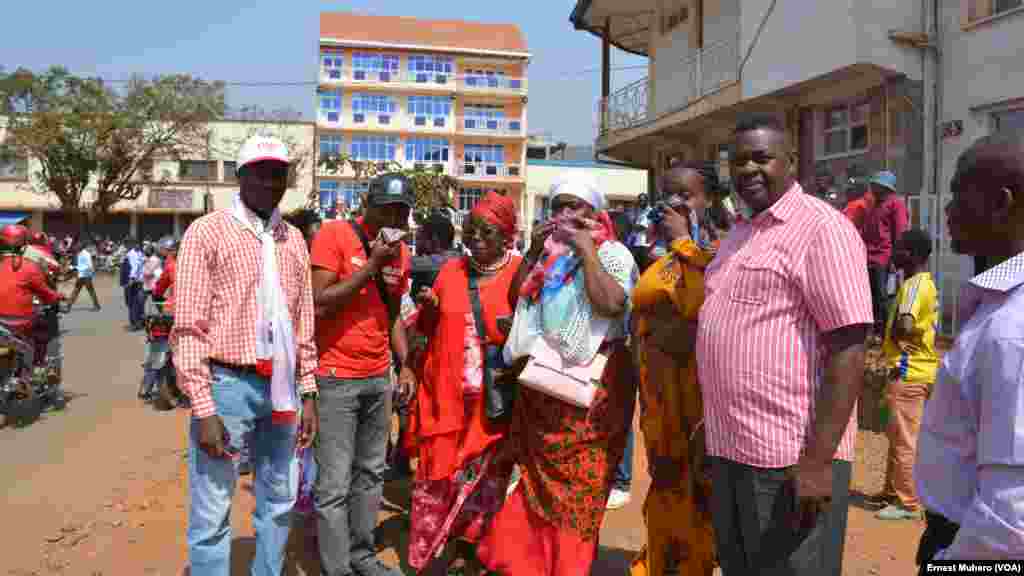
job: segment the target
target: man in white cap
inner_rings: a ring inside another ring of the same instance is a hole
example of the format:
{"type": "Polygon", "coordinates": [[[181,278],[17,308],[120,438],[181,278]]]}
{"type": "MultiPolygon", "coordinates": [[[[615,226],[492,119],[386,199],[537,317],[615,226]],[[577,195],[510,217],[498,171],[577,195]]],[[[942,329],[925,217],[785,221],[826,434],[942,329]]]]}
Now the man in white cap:
{"type": "Polygon", "coordinates": [[[191,576],[228,576],[230,569],[231,531],[229,521],[231,504],[238,476],[238,455],[244,442],[248,441],[254,474],[256,551],[251,573],[255,576],[281,575],[298,481],[297,449],[309,449],[318,430],[314,314],[309,257],[301,231],[283,221],[277,208],[288,186],[289,162],[287,146],[273,137],[253,136],[244,143],[237,159],[240,191],[231,206],[197,219],[186,231],[179,250],[175,286],[175,324],[171,337],[179,381],[192,403],[189,462],[190,510],[187,535],[191,576]]]}

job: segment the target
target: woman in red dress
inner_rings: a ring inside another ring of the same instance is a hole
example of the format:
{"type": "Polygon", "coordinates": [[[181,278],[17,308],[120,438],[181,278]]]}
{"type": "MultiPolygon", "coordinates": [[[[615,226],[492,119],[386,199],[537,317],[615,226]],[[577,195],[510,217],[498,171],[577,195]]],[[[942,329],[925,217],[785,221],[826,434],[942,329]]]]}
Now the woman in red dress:
{"type": "MultiPolygon", "coordinates": [[[[448,261],[442,268],[432,288],[424,288],[418,296],[422,304],[417,329],[428,339],[409,425],[418,462],[413,488],[408,564],[422,573],[446,574],[451,556],[445,553],[448,543],[456,539],[475,543],[503,503],[513,464],[505,447],[507,423],[488,420],[482,392],[486,357],[498,358],[506,336],[500,326],[507,326],[513,312],[507,296],[521,259],[508,251],[516,235],[516,207],[510,198],[491,192],[476,205],[463,229],[463,241],[472,255],[448,261]],[[478,334],[470,290],[476,284],[485,334],[478,334]]],[[[464,574],[474,574],[475,554],[463,552],[464,574]]]]}

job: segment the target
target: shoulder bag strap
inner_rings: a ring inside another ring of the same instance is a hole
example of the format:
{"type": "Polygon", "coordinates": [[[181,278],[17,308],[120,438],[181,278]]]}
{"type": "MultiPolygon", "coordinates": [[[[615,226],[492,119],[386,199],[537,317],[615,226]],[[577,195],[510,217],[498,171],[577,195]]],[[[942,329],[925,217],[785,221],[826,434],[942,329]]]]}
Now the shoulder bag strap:
{"type": "MultiPolygon", "coordinates": [[[[389,319],[389,323],[393,323],[393,315],[391,301],[383,277],[379,271],[374,277],[375,285],[382,301],[385,305],[388,311],[389,319]]],[[[349,223],[361,242],[368,260],[371,255],[371,250],[370,243],[366,234],[361,225],[354,220],[350,220],[349,223]]],[[[389,336],[391,327],[389,325],[389,336]]]]}

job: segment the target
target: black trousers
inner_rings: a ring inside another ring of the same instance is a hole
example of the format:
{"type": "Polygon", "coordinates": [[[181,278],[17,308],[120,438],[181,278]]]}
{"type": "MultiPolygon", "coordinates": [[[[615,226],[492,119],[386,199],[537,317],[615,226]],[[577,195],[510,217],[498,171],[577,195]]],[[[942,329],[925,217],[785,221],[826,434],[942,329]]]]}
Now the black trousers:
{"type": "Polygon", "coordinates": [[[889,273],[887,268],[883,267],[869,266],[868,271],[872,300],[872,307],[873,311],[875,332],[879,337],[883,337],[887,319],[888,283],[889,273]]]}
{"type": "Polygon", "coordinates": [[[921,538],[916,558],[920,575],[926,574],[926,563],[933,558],[941,550],[951,545],[959,529],[958,525],[935,513],[925,511],[926,529],[921,538]]]}
{"type": "Polygon", "coordinates": [[[833,462],[833,496],[828,510],[820,514],[814,527],[808,533],[798,533],[793,529],[791,520],[797,508],[794,488],[785,469],[771,469],[757,468],[721,458],[712,458],[712,519],[723,576],[840,576],[846,530],[852,463],[838,460],[833,462]]]}

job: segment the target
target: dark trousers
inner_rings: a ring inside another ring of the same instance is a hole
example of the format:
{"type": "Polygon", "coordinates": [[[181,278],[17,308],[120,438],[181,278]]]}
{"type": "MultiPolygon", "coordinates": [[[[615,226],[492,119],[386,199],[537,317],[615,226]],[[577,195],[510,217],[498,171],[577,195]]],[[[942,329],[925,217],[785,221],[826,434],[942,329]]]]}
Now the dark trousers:
{"type": "Polygon", "coordinates": [[[941,550],[951,545],[959,529],[959,525],[948,520],[941,515],[925,511],[926,529],[921,538],[916,558],[920,568],[919,574],[926,574],[926,563],[933,558],[941,550]]]}
{"type": "Polygon", "coordinates": [[[625,450],[622,459],[616,468],[613,484],[613,488],[619,490],[629,493],[631,490],[633,467],[634,435],[634,426],[631,425],[628,431],[625,450]]]}
{"type": "Polygon", "coordinates": [[[315,494],[322,576],[347,576],[363,567],[372,566],[376,560],[374,536],[382,496],[388,437],[390,432],[393,389],[387,374],[365,379],[343,379],[324,377],[318,379],[320,389],[319,412],[321,427],[315,453],[318,473],[315,494]]]}
{"type": "Polygon", "coordinates": [[[134,327],[138,327],[143,324],[144,314],[144,293],[141,282],[132,282],[126,288],[126,303],[129,309],[129,318],[130,324],[134,327]]]}
{"type": "Polygon", "coordinates": [[[92,278],[78,278],[74,289],[67,306],[69,310],[75,303],[82,288],[86,289],[93,301],[94,308],[100,308],[100,306],[94,287],[92,278]]]}
{"type": "Polygon", "coordinates": [[[868,273],[872,299],[872,307],[873,311],[875,332],[879,337],[883,337],[887,318],[888,284],[889,273],[887,267],[868,266],[868,273]]]}
{"type": "Polygon", "coordinates": [[[787,469],[769,469],[757,468],[721,458],[712,458],[712,519],[723,576],[840,576],[847,519],[852,463],[843,461],[833,461],[833,492],[831,505],[818,516],[815,526],[807,533],[796,533],[791,521],[797,508],[792,482],[787,477],[787,469]]]}

